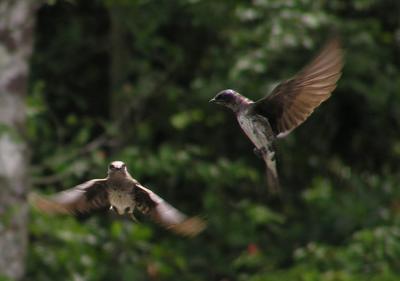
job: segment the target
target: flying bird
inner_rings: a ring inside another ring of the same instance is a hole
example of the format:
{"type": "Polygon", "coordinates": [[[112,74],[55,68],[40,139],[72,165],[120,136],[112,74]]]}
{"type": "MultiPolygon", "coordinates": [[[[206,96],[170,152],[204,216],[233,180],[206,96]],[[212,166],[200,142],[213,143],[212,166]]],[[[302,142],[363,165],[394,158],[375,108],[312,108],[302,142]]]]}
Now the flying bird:
{"type": "Polygon", "coordinates": [[[107,177],[103,179],[94,179],[59,193],[51,197],[45,197],[37,195],[33,195],[31,199],[34,205],[41,211],[52,214],[78,214],[87,213],[93,210],[107,208],[113,210],[120,215],[129,214],[136,221],[133,211],[137,210],[175,233],[187,236],[195,236],[205,228],[205,222],[197,217],[193,217],[189,218],[169,204],[156,194],[143,186],[129,174],[126,164],[121,161],[115,161],[109,164],[107,177]]]}
{"type": "Polygon", "coordinates": [[[341,75],[343,64],[343,52],[340,42],[338,38],[334,38],[329,41],[326,44],[315,58],[299,72],[291,78],[282,82],[275,87],[270,94],[255,102],[230,89],[224,90],[218,93],[210,102],[222,105],[231,109],[235,114],[241,128],[254,145],[254,152],[264,160],[266,164],[268,186],[272,192],[278,192],[280,187],[275,158],[275,152],[273,146],[275,139],[284,137],[306,120],[316,107],[329,98],[331,94],[336,87],[336,84],[341,75]]]}

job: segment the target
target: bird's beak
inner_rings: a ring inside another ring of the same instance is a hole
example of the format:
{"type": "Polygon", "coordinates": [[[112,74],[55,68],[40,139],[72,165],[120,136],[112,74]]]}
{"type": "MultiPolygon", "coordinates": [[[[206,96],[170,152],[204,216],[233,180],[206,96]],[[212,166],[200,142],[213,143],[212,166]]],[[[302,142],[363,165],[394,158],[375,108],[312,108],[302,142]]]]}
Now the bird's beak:
{"type": "Polygon", "coordinates": [[[216,103],[216,102],[215,98],[211,98],[213,99],[209,100],[209,103],[216,103]]]}

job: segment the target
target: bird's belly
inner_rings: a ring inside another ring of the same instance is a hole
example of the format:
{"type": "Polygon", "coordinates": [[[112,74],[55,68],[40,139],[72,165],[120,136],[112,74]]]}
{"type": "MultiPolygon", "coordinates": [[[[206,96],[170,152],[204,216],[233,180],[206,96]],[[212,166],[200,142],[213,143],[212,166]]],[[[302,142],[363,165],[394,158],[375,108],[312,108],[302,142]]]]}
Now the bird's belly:
{"type": "Polygon", "coordinates": [[[121,190],[111,190],[109,193],[109,200],[111,205],[116,209],[118,214],[122,215],[126,213],[126,212],[130,213],[133,212],[134,206],[135,208],[135,203],[133,199],[129,194],[128,192],[121,190]]]}
{"type": "Polygon", "coordinates": [[[268,140],[266,136],[263,131],[264,131],[264,129],[261,124],[252,118],[244,115],[240,115],[239,117],[238,115],[238,121],[240,126],[245,133],[257,148],[261,148],[267,146],[268,144],[268,140]]]}

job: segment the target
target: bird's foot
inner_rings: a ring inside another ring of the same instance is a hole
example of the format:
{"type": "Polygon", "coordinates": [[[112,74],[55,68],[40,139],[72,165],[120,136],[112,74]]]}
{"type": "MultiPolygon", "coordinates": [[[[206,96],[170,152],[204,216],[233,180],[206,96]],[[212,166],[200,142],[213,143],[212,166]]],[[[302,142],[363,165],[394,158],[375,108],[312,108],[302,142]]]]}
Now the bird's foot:
{"type": "Polygon", "coordinates": [[[270,151],[269,155],[270,161],[275,162],[276,157],[274,156],[276,155],[275,151],[270,151]]]}
{"type": "Polygon", "coordinates": [[[263,156],[266,152],[267,154],[267,149],[264,147],[260,148],[256,148],[256,146],[253,150],[254,153],[258,158],[263,159],[263,156]]]}
{"type": "Polygon", "coordinates": [[[130,218],[136,223],[139,223],[138,219],[135,217],[133,213],[129,213],[130,218]]]}

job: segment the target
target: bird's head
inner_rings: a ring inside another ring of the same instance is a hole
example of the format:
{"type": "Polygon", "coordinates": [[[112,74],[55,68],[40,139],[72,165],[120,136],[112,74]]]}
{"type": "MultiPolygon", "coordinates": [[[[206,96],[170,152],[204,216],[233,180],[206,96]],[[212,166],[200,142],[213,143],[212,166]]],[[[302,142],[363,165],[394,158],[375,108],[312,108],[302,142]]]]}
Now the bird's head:
{"type": "Polygon", "coordinates": [[[110,163],[108,169],[108,174],[111,175],[115,175],[119,174],[124,175],[127,173],[127,168],[125,163],[121,161],[114,161],[110,163]]]}
{"type": "Polygon", "coordinates": [[[228,89],[220,92],[212,99],[208,102],[213,103],[215,103],[229,108],[236,112],[240,109],[241,104],[247,99],[235,91],[230,89],[228,89]]]}

